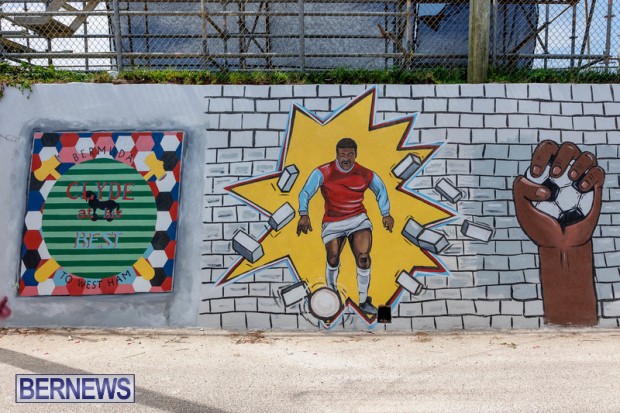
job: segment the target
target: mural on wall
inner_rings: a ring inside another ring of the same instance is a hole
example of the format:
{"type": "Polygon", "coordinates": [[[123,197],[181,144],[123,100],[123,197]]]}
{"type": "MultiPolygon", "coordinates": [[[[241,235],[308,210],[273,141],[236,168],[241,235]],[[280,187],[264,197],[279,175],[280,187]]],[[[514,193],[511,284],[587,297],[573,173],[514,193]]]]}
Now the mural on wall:
{"type": "Polygon", "coordinates": [[[176,245],[183,132],[176,131],[154,132],[150,131],[106,132],[73,132],[35,133],[21,256],[21,274],[19,280],[19,296],[62,295],[125,294],[141,292],[167,292],[172,290],[174,261],[176,245]]]}
{"type": "Polygon", "coordinates": [[[525,175],[517,177],[514,183],[514,199],[517,218],[523,230],[539,248],[540,270],[545,320],[552,324],[589,326],[597,324],[597,299],[595,290],[592,236],[600,216],[605,172],[597,163],[596,157],[591,152],[582,152],[574,143],[568,142],[560,146],[552,141],[544,141],[538,145],[532,156],[531,165],[525,175]]]}
{"type": "MultiPolygon", "coordinates": [[[[441,144],[417,145],[408,140],[416,114],[375,124],[376,89],[372,88],[323,119],[297,104],[292,107],[276,172],[235,183],[225,189],[270,219],[263,232],[257,239],[239,230],[233,238],[232,247],[240,256],[218,281],[218,285],[224,285],[274,266],[286,266],[297,281],[279,290],[281,304],[288,307],[301,303],[304,311],[321,325],[331,327],[344,314],[355,314],[372,326],[377,321],[381,307],[395,307],[403,290],[419,295],[422,285],[416,277],[449,274],[437,255],[450,246],[438,228],[454,220],[456,213],[453,209],[413,190],[410,184],[441,148],[441,144]]],[[[455,203],[463,194],[445,179],[437,190],[455,203]]]]}

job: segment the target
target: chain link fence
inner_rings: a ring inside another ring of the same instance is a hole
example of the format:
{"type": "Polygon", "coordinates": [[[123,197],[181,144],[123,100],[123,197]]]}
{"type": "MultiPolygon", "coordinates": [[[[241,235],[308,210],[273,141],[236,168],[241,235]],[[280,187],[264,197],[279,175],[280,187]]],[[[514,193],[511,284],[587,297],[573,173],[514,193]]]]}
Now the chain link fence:
{"type": "MultiPolygon", "coordinates": [[[[322,70],[339,67],[374,69],[467,68],[469,30],[469,0],[440,1],[436,0],[154,0],[147,1],[55,0],[23,1],[9,0],[0,2],[0,53],[3,60],[81,71],[124,70],[136,68],[206,70],[322,70]]],[[[517,68],[578,69],[588,73],[619,71],[620,0],[492,0],[489,57],[490,67],[517,68]]]]}

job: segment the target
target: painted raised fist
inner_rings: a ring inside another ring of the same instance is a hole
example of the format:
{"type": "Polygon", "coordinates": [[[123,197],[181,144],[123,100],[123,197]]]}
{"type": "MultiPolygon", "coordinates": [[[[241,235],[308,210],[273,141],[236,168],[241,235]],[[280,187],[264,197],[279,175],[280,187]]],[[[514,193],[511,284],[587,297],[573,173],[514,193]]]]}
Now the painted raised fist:
{"type": "Polygon", "coordinates": [[[547,322],[562,325],[597,325],[596,297],[595,293],[592,243],[591,239],[601,211],[602,191],[605,174],[592,153],[581,151],[575,144],[568,142],[560,146],[552,141],[544,141],[538,145],[533,154],[530,167],[525,176],[516,177],[513,186],[513,193],[517,220],[528,237],[539,247],[540,261],[540,273],[543,295],[545,318],[547,322]]]}

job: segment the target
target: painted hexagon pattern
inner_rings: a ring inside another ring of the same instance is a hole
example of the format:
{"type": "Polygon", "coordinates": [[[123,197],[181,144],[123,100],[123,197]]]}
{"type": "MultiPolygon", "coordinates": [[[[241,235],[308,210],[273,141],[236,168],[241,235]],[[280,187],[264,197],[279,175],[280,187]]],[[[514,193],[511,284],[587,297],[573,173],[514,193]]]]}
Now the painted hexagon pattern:
{"type": "Polygon", "coordinates": [[[34,138],[27,208],[25,215],[21,253],[21,272],[19,280],[19,292],[20,296],[122,294],[168,292],[172,291],[179,202],[183,131],[100,131],[96,132],[55,132],[35,133],[34,138]]]}

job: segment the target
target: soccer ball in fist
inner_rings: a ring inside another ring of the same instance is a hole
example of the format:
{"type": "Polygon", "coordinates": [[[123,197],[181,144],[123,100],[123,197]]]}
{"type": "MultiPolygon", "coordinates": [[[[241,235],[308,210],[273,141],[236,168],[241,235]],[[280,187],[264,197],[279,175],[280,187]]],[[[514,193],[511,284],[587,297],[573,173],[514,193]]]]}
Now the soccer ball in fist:
{"type": "Polygon", "coordinates": [[[539,210],[555,218],[563,228],[577,223],[583,220],[588,214],[592,208],[594,197],[594,193],[592,189],[586,193],[579,191],[579,186],[580,180],[571,180],[568,175],[569,171],[575,162],[571,161],[564,173],[560,176],[555,178],[550,176],[551,165],[547,165],[542,174],[535,178],[531,173],[529,167],[526,173],[526,178],[532,182],[545,187],[550,190],[550,196],[546,201],[536,202],[532,204],[539,210]]]}

